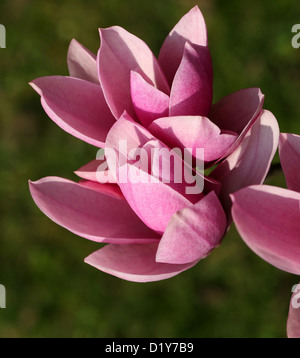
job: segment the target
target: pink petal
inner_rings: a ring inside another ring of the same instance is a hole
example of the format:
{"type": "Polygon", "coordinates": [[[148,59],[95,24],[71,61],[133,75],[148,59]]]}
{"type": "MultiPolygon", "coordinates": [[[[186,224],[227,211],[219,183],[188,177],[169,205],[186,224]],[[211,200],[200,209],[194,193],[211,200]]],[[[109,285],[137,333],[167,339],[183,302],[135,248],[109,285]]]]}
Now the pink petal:
{"type": "Polygon", "coordinates": [[[282,168],[284,172],[288,188],[296,191],[300,192],[300,136],[295,134],[283,133],[280,135],[279,146],[279,152],[281,164],[282,168]]]}
{"type": "Polygon", "coordinates": [[[101,160],[96,159],[83,166],[74,173],[79,176],[81,178],[88,180],[105,184],[106,183],[110,183],[112,184],[117,182],[116,180],[110,171],[108,167],[108,165],[105,158],[101,160]]]}
{"type": "Polygon", "coordinates": [[[172,265],[156,262],[155,257],[157,249],[157,244],[141,245],[114,245],[110,244],[93,253],[85,259],[85,262],[94,267],[104,272],[125,280],[136,282],[147,282],[163,280],[177,275],[195,265],[198,262],[195,262],[183,265],[172,265]]]}
{"type": "Polygon", "coordinates": [[[193,206],[179,211],[173,215],[167,227],[159,244],[156,258],[157,262],[162,262],[172,264],[185,264],[205,258],[214,248],[220,244],[225,232],[227,224],[226,216],[220,203],[215,193],[211,192],[193,206]]]}
{"type": "Polygon", "coordinates": [[[236,151],[234,152],[211,173],[211,177],[221,182],[221,201],[226,212],[229,216],[231,205],[229,194],[249,185],[262,184],[270,168],[271,163],[277,149],[279,138],[279,129],[277,121],[271,112],[264,110],[261,116],[252,127],[236,151]]]}
{"type": "Polygon", "coordinates": [[[261,92],[259,88],[246,88],[233,93],[223,98],[212,106],[210,117],[212,121],[222,129],[231,130],[239,134],[243,131],[246,126],[256,118],[257,118],[261,111],[263,106],[264,95],[261,92]]]}
{"type": "Polygon", "coordinates": [[[189,200],[190,202],[194,203],[198,201],[203,197],[203,193],[205,178],[203,174],[193,169],[192,166],[187,163],[184,154],[182,155],[181,151],[176,149],[172,150],[158,140],[150,140],[141,148],[146,150],[147,158],[144,158],[144,164],[140,165],[140,162],[134,164],[150,175],[154,177],[154,181],[158,180],[166,184],[189,200]]]}
{"type": "MultiPolygon", "coordinates": [[[[159,232],[164,231],[172,215],[177,211],[192,204],[200,199],[203,195],[199,187],[199,192],[191,193],[188,187],[204,183],[204,179],[200,175],[187,179],[193,179],[186,182],[186,178],[183,174],[181,183],[173,182],[172,171],[173,173],[172,164],[170,166],[171,171],[168,182],[162,181],[159,172],[157,176],[152,176],[152,168],[148,164],[149,157],[147,156],[147,169],[143,168],[131,162],[135,160],[131,152],[137,148],[146,149],[148,147],[147,155],[150,149],[156,145],[157,149],[164,148],[171,157],[173,153],[162,143],[156,140],[147,130],[137,123],[131,120],[129,116],[125,114],[117,121],[108,134],[105,148],[105,152],[108,164],[111,171],[118,180],[118,183],[126,199],[131,207],[146,225],[159,232]],[[120,138],[124,141],[126,145],[120,145],[120,138]],[[121,157],[122,162],[117,158],[121,157]],[[114,147],[115,151],[110,150],[114,147]]],[[[180,170],[184,170],[182,160],[175,155],[176,164],[180,159],[180,170]]]]}
{"type": "Polygon", "coordinates": [[[123,165],[119,170],[118,177],[127,178],[127,180],[123,182],[119,181],[119,185],[129,205],[144,223],[153,230],[161,233],[165,230],[170,219],[175,212],[193,204],[181,194],[168,185],[158,180],[155,181],[153,177],[142,170],[130,165],[123,165]]]}
{"type": "Polygon", "coordinates": [[[191,154],[195,157],[206,162],[209,162],[217,159],[224,154],[237,138],[236,133],[221,133],[220,129],[206,117],[196,116],[180,116],[176,117],[172,117],[160,118],[154,121],[147,129],[171,148],[179,147],[180,148],[188,148],[192,149],[191,154]],[[202,151],[196,151],[202,148],[204,149],[204,158],[202,151]]]}
{"type": "Polygon", "coordinates": [[[54,76],[39,78],[30,83],[41,97],[41,102],[44,109],[50,118],[65,131],[78,138],[98,147],[103,147],[108,131],[115,122],[115,120],[106,104],[102,91],[100,86],[93,83],[72,77],[54,76]]]}
{"type": "Polygon", "coordinates": [[[300,284],[299,284],[294,287],[294,288],[290,303],[287,324],[287,337],[290,338],[300,338],[300,284]]]}
{"type": "MultiPolygon", "coordinates": [[[[220,183],[215,179],[205,176],[201,171],[203,164],[202,160],[194,162],[192,157],[187,148],[181,149],[176,147],[171,149],[162,142],[156,139],[152,139],[145,143],[141,148],[150,152],[149,157],[151,160],[151,164],[147,167],[151,167],[151,171],[146,171],[152,176],[166,184],[189,200],[191,203],[195,203],[201,199],[205,192],[215,191],[218,196],[220,192],[220,183]],[[197,170],[194,168],[196,163],[197,170]]],[[[142,165],[142,169],[145,170],[142,165]]]]}
{"type": "Polygon", "coordinates": [[[136,122],[125,112],[120,118],[112,127],[107,136],[105,148],[105,154],[109,168],[112,173],[116,173],[116,167],[120,165],[121,166],[135,159],[133,155],[138,147],[138,149],[149,147],[148,150],[150,150],[153,143],[157,143],[158,149],[163,148],[170,151],[168,147],[158,140],[145,128],[136,122]],[[124,160],[121,164],[119,161],[119,157],[124,160]]]}
{"type": "Polygon", "coordinates": [[[141,123],[146,127],[154,120],[161,117],[168,116],[169,112],[169,96],[159,90],[145,81],[141,75],[135,72],[131,72],[131,95],[134,109],[141,123]]]}
{"type": "Polygon", "coordinates": [[[185,46],[182,60],[174,78],[171,90],[170,101],[170,116],[189,115],[196,115],[207,116],[210,110],[212,104],[213,88],[213,78],[212,65],[210,53],[207,47],[192,45],[187,42],[185,46]]]}
{"type": "Polygon", "coordinates": [[[251,186],[240,190],[231,195],[233,201],[232,214],[234,222],[240,235],[245,242],[258,256],[279,269],[298,275],[300,274],[300,242],[299,238],[300,228],[300,214],[299,207],[300,193],[285,189],[272,186],[260,185],[258,186],[251,186]]]}
{"type": "Polygon", "coordinates": [[[202,46],[207,46],[207,33],[205,21],[201,12],[197,5],[184,16],[181,19],[178,23],[172,30],[164,42],[159,54],[159,61],[164,72],[170,84],[172,84],[173,79],[181,61],[183,55],[185,43],[188,42],[192,44],[196,44],[202,46]]]}
{"type": "Polygon", "coordinates": [[[98,55],[98,63],[100,80],[106,100],[114,116],[118,119],[125,110],[134,118],[135,115],[131,99],[130,86],[130,75],[131,71],[137,72],[150,84],[156,87],[163,92],[169,94],[170,88],[158,63],[155,57],[147,45],[141,40],[128,32],[119,26],[114,26],[106,29],[100,29],[101,45],[98,55]]]}
{"type": "Polygon", "coordinates": [[[99,82],[97,70],[96,55],[94,54],[77,41],[73,39],[70,44],[68,51],[67,60],[69,72],[71,77],[75,77],[95,83],[99,84],[99,82]]]}
{"type": "Polygon", "coordinates": [[[94,181],[92,181],[83,179],[81,180],[77,183],[84,187],[89,188],[95,191],[97,191],[103,194],[114,197],[115,198],[124,200],[125,199],[118,185],[116,184],[108,184],[110,183],[105,184],[101,184],[94,181]]]}
{"type": "Polygon", "coordinates": [[[232,153],[239,145],[251,127],[259,117],[262,111],[264,101],[264,97],[259,88],[248,88],[233,93],[225,97],[213,105],[210,112],[209,117],[217,126],[223,130],[228,130],[236,133],[240,136],[230,149],[224,155],[222,159],[232,153]]]}
{"type": "Polygon", "coordinates": [[[159,237],[141,222],[131,209],[125,200],[121,200],[110,195],[105,194],[66,179],[55,177],[48,177],[38,181],[29,183],[31,194],[36,204],[44,214],[56,223],[74,233],[85,238],[98,242],[125,243],[146,243],[154,241],[159,237]]]}
{"type": "Polygon", "coordinates": [[[117,120],[108,133],[106,140],[105,149],[105,155],[108,165],[110,171],[114,178],[117,178],[117,167],[123,163],[119,163],[120,158],[124,159],[125,163],[127,163],[127,159],[131,151],[136,149],[140,147],[149,141],[154,139],[150,132],[143,127],[139,124],[134,121],[128,114],[125,111],[118,121],[117,120]]]}

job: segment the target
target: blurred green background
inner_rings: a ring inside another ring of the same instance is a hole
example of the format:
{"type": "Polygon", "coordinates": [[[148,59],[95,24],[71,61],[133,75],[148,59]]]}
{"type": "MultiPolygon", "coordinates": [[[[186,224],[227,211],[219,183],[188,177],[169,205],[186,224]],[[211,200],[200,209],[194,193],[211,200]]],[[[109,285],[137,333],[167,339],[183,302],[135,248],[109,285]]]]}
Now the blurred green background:
{"type": "MultiPolygon", "coordinates": [[[[185,13],[198,3],[206,19],[214,67],[214,100],[239,89],[253,86],[260,87],[266,96],[265,107],[273,112],[278,119],[282,132],[300,133],[300,51],[291,46],[292,26],[300,22],[300,1],[270,0],[205,0],[201,1],[183,0],[96,0],[60,1],[0,0],[0,22],[7,27],[7,49],[0,49],[0,121],[1,131],[0,156],[1,160],[0,179],[0,223],[1,227],[0,246],[0,282],[7,287],[7,309],[0,309],[0,337],[250,337],[285,337],[286,321],[292,285],[298,283],[298,277],[279,271],[263,261],[250,251],[232,228],[220,248],[192,269],[170,280],[146,284],[129,283],[107,275],[83,263],[84,258],[100,246],[75,236],[52,222],[37,209],[29,194],[27,181],[51,175],[75,179],[74,171],[95,157],[97,149],[66,134],[47,117],[40,105],[39,97],[28,84],[33,78],[49,75],[67,75],[66,56],[69,40],[75,38],[96,53],[99,46],[98,28],[119,25],[145,40],[156,54],[169,31],[185,13]]],[[[269,184],[285,186],[282,174],[266,179],[269,184]]]]}

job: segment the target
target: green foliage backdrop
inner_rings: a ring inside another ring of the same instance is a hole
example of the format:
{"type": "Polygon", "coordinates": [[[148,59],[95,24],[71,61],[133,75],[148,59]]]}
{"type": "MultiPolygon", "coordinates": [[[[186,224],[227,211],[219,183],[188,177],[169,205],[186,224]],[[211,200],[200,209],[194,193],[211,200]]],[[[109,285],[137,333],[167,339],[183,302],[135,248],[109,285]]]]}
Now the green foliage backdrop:
{"type": "MultiPolygon", "coordinates": [[[[27,83],[34,78],[47,75],[67,75],[66,56],[69,40],[75,38],[96,53],[99,46],[98,28],[119,25],[145,40],[156,55],[165,37],[181,16],[197,3],[206,19],[214,67],[214,101],[236,90],[247,87],[260,87],[266,96],[265,107],[273,112],[278,119],[282,132],[300,133],[300,51],[291,46],[291,27],[300,21],[299,1],[269,0],[204,0],[200,1],[184,0],[92,0],[64,1],[0,0],[0,22],[7,27],[7,49],[0,49],[0,229],[0,282],[7,287],[7,309],[0,309],[0,337],[286,337],[285,326],[292,285],[298,283],[299,278],[275,269],[254,255],[241,240],[233,227],[221,246],[194,268],[170,280],[147,284],[130,283],[107,275],[83,263],[84,258],[100,246],[78,237],[53,223],[38,210],[29,195],[27,179],[36,180],[44,176],[53,175],[76,179],[73,171],[96,157],[96,149],[66,134],[51,121],[42,110],[38,96],[27,83]]],[[[269,184],[285,186],[283,176],[279,174],[267,180],[269,184]]]]}

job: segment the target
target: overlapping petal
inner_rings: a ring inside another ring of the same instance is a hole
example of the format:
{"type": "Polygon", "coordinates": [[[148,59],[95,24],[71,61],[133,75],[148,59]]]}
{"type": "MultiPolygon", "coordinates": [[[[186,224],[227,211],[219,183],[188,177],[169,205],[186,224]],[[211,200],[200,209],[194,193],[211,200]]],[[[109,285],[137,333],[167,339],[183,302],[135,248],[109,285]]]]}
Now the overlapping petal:
{"type": "Polygon", "coordinates": [[[205,21],[201,12],[197,5],[184,16],[180,20],[168,35],[163,44],[159,54],[159,62],[170,84],[171,85],[176,72],[182,59],[184,49],[186,42],[202,46],[207,46],[207,31],[205,21]]]}
{"type": "Polygon", "coordinates": [[[191,44],[187,42],[184,48],[183,58],[175,75],[171,89],[170,100],[170,116],[189,115],[197,115],[206,116],[208,115],[212,104],[213,90],[213,76],[211,56],[207,47],[191,44]]]}
{"type": "Polygon", "coordinates": [[[122,193],[122,192],[117,184],[106,183],[105,185],[97,183],[97,182],[84,179],[82,179],[77,183],[84,187],[89,188],[95,191],[97,191],[108,196],[111,196],[115,198],[124,200],[125,199],[123,194],[122,193]]]}
{"type": "Polygon", "coordinates": [[[215,160],[222,156],[232,145],[238,136],[232,132],[222,133],[220,129],[212,122],[208,118],[199,116],[177,116],[175,117],[170,117],[160,118],[154,121],[148,128],[150,132],[165,143],[172,148],[178,147],[182,149],[185,148],[190,151],[192,156],[206,162],[210,162],[215,160]],[[204,149],[204,151],[200,150],[198,149],[204,149]]]}
{"type": "MultiPolygon", "coordinates": [[[[202,176],[209,186],[210,184],[210,190],[214,190],[213,187],[218,187],[219,183],[212,179],[206,178],[200,173],[195,172],[190,166],[183,153],[180,150],[180,153],[174,151],[162,142],[157,139],[151,132],[136,122],[125,112],[120,118],[112,127],[107,136],[105,151],[106,158],[109,168],[112,173],[116,173],[116,167],[129,163],[136,160],[140,153],[137,149],[144,149],[150,153],[146,153],[150,158],[152,155],[151,150],[158,150],[158,155],[161,153],[160,150],[164,151],[166,159],[162,154],[161,159],[166,160],[174,157],[176,163],[180,162],[182,167],[186,167],[185,174],[188,182],[194,182],[191,177],[187,178],[189,169],[192,176],[202,176]],[[115,152],[111,150],[115,148],[115,152]]],[[[151,175],[150,170],[146,170],[146,172],[151,175]]],[[[171,166],[175,163],[171,162],[171,166]]],[[[172,175],[172,172],[167,174],[172,175]]],[[[216,192],[219,189],[215,188],[216,192]]],[[[148,169],[151,169],[149,165],[148,169]]]]}
{"type": "Polygon", "coordinates": [[[287,133],[283,133],[280,135],[279,148],[279,152],[281,165],[285,175],[287,186],[289,189],[294,190],[300,192],[300,136],[295,134],[287,133]]]}
{"type": "Polygon", "coordinates": [[[191,207],[185,208],[179,211],[173,215],[165,231],[159,244],[156,259],[159,262],[174,264],[187,264],[205,258],[214,248],[220,244],[226,230],[227,222],[225,213],[215,193],[212,191],[191,207]]]}
{"type": "Polygon", "coordinates": [[[151,85],[146,81],[145,81],[141,75],[135,72],[131,72],[131,95],[134,108],[136,114],[141,123],[147,128],[155,119],[162,117],[168,116],[169,112],[169,96],[155,87],[151,85]]]}
{"type": "Polygon", "coordinates": [[[236,151],[234,152],[225,160],[212,172],[211,176],[222,183],[220,198],[228,216],[230,216],[231,201],[228,194],[233,193],[241,188],[251,185],[262,184],[269,170],[273,158],[277,150],[279,138],[279,129],[277,121],[271,112],[264,110],[259,118],[251,128],[236,151]]]}
{"type": "MultiPolygon", "coordinates": [[[[159,150],[164,149],[168,152],[163,152],[161,159],[165,160],[167,155],[168,160],[174,154],[174,161],[180,164],[179,170],[184,172],[184,165],[182,159],[153,137],[152,134],[140,125],[131,120],[129,116],[125,114],[114,125],[108,135],[105,149],[107,161],[112,172],[115,172],[118,183],[126,199],[132,208],[145,224],[154,230],[161,233],[164,231],[172,215],[177,211],[192,205],[192,202],[188,199],[190,195],[185,193],[186,187],[186,183],[184,180],[184,175],[180,176],[183,181],[174,182],[173,170],[172,166],[167,167],[167,173],[163,170],[162,176],[160,169],[160,161],[156,163],[159,167],[155,169],[155,164],[151,163],[151,148],[155,147],[159,150]],[[136,158],[132,151],[137,148],[145,149],[147,156],[147,167],[143,168],[135,163],[136,158]],[[126,133],[127,140],[124,147],[120,145],[120,137],[119,133],[126,133]],[[163,174],[169,174],[168,181],[160,180],[165,177],[163,174]],[[121,154],[125,160],[122,164],[118,158],[121,154]],[[116,148],[115,152],[111,152],[111,148],[116,148]],[[148,159],[150,159],[150,164],[148,167],[148,159]],[[154,172],[159,175],[153,175],[154,172]]],[[[198,200],[203,196],[200,189],[198,194],[192,195],[193,199],[198,200]]],[[[196,177],[194,180],[197,185],[196,177]]]]}
{"type": "Polygon", "coordinates": [[[68,50],[67,61],[69,72],[71,77],[74,77],[89,81],[94,83],[99,84],[98,73],[97,68],[96,55],[94,54],[81,44],[77,40],[73,39],[70,44],[68,50]]]}
{"type": "Polygon", "coordinates": [[[163,280],[174,276],[194,266],[197,262],[182,265],[158,263],[155,259],[157,248],[157,244],[144,245],[116,245],[110,244],[99,250],[93,253],[85,259],[85,262],[102,271],[122,279],[137,282],[149,282],[163,280]]]}
{"type": "Polygon", "coordinates": [[[212,106],[209,117],[217,126],[223,130],[233,131],[239,135],[238,139],[228,151],[220,160],[232,153],[239,145],[251,127],[260,116],[263,108],[264,96],[259,88],[246,88],[233,93],[223,98],[212,106]]]}
{"type": "Polygon", "coordinates": [[[149,141],[155,139],[151,133],[143,127],[134,121],[127,112],[124,112],[117,122],[113,125],[108,134],[106,139],[105,150],[105,155],[108,166],[111,173],[117,181],[117,167],[125,163],[132,158],[130,157],[135,154],[136,149],[140,147],[149,141]],[[122,160],[122,163],[119,161],[122,160]]]}
{"type": "Polygon", "coordinates": [[[71,135],[98,147],[103,147],[105,142],[106,136],[109,130],[115,121],[106,103],[100,86],[84,80],[71,77],[57,76],[50,76],[36,79],[30,83],[40,96],[42,105],[45,111],[52,120],[60,127],[71,135]]]}
{"type": "Polygon", "coordinates": [[[120,187],[127,201],[133,210],[148,227],[160,233],[163,233],[167,226],[169,221],[174,213],[184,208],[192,205],[192,203],[180,193],[167,184],[155,179],[154,177],[142,170],[131,165],[126,164],[119,169],[119,176],[128,178],[123,182],[119,182],[120,187]]]}
{"type": "Polygon", "coordinates": [[[101,159],[96,159],[88,163],[80,168],[76,171],[75,170],[75,174],[79,176],[80,178],[88,180],[105,184],[106,183],[117,183],[116,179],[115,178],[110,171],[108,167],[108,165],[105,158],[101,159]]]}
{"type": "Polygon", "coordinates": [[[110,187],[105,194],[105,189],[101,192],[79,184],[66,179],[55,177],[47,177],[35,182],[29,182],[31,194],[36,204],[45,215],[61,226],[78,235],[91,240],[99,242],[122,243],[146,243],[155,241],[158,237],[155,233],[146,226],[142,222],[131,209],[126,200],[113,197],[110,193],[110,187]]]}
{"type": "Polygon", "coordinates": [[[256,254],[269,263],[282,270],[295,274],[300,274],[300,263],[299,259],[300,255],[300,212],[299,208],[300,194],[290,190],[272,186],[261,185],[244,188],[231,195],[233,201],[232,212],[233,219],[239,233],[245,242],[256,254]]]}
{"type": "Polygon", "coordinates": [[[101,45],[98,54],[98,61],[100,81],[107,103],[117,120],[125,110],[133,117],[135,117],[131,96],[130,85],[130,74],[133,70],[138,73],[150,84],[156,87],[163,92],[169,94],[170,90],[169,86],[157,60],[145,42],[118,26],[114,26],[106,29],[100,29],[101,45]]]}

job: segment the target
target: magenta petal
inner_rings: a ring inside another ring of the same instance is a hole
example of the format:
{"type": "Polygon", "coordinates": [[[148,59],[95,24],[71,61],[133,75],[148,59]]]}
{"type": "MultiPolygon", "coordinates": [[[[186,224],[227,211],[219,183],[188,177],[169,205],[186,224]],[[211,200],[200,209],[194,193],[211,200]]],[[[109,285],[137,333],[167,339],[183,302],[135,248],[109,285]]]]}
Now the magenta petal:
{"type": "Polygon", "coordinates": [[[105,147],[105,154],[106,160],[108,164],[109,170],[111,174],[115,179],[118,183],[118,167],[123,165],[127,163],[131,159],[130,155],[143,145],[149,141],[154,139],[150,132],[136,122],[129,116],[127,112],[124,112],[122,116],[116,122],[112,127],[107,136],[105,147]]]}
{"type": "Polygon", "coordinates": [[[246,88],[233,93],[223,98],[212,106],[209,117],[217,126],[223,130],[228,130],[236,133],[240,136],[226,154],[225,153],[222,159],[231,154],[240,144],[244,137],[261,114],[264,101],[264,96],[259,88],[246,88]]]}
{"type": "MultiPolygon", "coordinates": [[[[204,185],[207,181],[203,174],[192,168],[192,161],[191,159],[189,164],[186,160],[186,154],[182,152],[179,148],[171,149],[158,140],[150,140],[141,148],[146,150],[147,156],[143,161],[138,163],[140,168],[150,174],[156,179],[166,184],[182,195],[192,203],[198,202],[203,196],[204,185]],[[143,165],[144,162],[147,165],[143,165]]],[[[189,153],[187,158],[192,159],[189,153]]]]}
{"type": "Polygon", "coordinates": [[[160,233],[164,232],[173,214],[177,211],[192,205],[192,203],[181,194],[165,183],[163,183],[144,171],[131,165],[125,165],[120,168],[118,173],[119,181],[119,185],[127,201],[133,210],[146,225],[152,229],[160,233]],[[127,179],[121,182],[119,178],[125,178],[127,179]]]}
{"type": "Polygon", "coordinates": [[[98,242],[124,243],[145,243],[152,242],[159,237],[141,222],[131,209],[125,200],[121,200],[110,195],[103,194],[98,190],[92,189],[66,179],[55,177],[48,177],[38,181],[29,183],[31,194],[36,204],[44,214],[56,223],[74,233],[85,238],[98,242]]]}
{"type": "Polygon", "coordinates": [[[300,193],[295,192],[290,190],[272,186],[260,185],[244,188],[231,195],[233,201],[232,214],[234,222],[240,235],[245,242],[258,256],[279,269],[298,275],[300,274],[300,242],[299,238],[300,228],[300,214],[299,207],[300,193]]]}
{"type": "Polygon", "coordinates": [[[259,88],[246,88],[233,93],[223,98],[212,106],[210,118],[213,122],[221,128],[226,130],[230,130],[240,134],[248,124],[253,122],[254,119],[258,117],[262,109],[264,97],[259,88]]]}
{"type": "Polygon", "coordinates": [[[300,338],[300,284],[293,286],[293,292],[290,303],[287,324],[287,337],[290,338],[300,338]]]}
{"type": "Polygon", "coordinates": [[[173,79],[181,61],[183,55],[185,43],[187,42],[202,46],[207,46],[207,32],[204,18],[197,5],[184,16],[181,19],[169,34],[163,44],[159,54],[159,61],[164,72],[170,84],[172,84],[173,79]]]}
{"type": "Polygon", "coordinates": [[[238,136],[234,133],[221,133],[220,129],[206,117],[196,116],[180,116],[176,117],[170,117],[160,118],[154,121],[147,129],[171,148],[179,147],[180,148],[188,148],[192,150],[192,155],[200,160],[204,160],[206,162],[210,162],[217,159],[225,153],[229,149],[238,136]],[[196,149],[204,149],[204,158],[203,156],[203,152],[196,149]]]}
{"type": "Polygon", "coordinates": [[[284,172],[288,188],[296,191],[300,192],[300,136],[295,134],[285,133],[280,135],[279,146],[279,152],[281,164],[282,168],[284,172]]]}
{"type": "Polygon", "coordinates": [[[220,195],[223,206],[226,211],[229,216],[231,205],[229,194],[249,185],[262,184],[265,179],[278,146],[279,136],[279,129],[277,121],[271,112],[267,111],[263,111],[261,116],[252,127],[236,151],[234,152],[211,173],[211,177],[221,182],[221,193],[220,195]]]}
{"type": "Polygon", "coordinates": [[[128,114],[129,113],[124,112],[120,119],[116,121],[110,130],[108,134],[106,139],[105,150],[105,154],[109,169],[114,178],[117,178],[117,167],[123,164],[119,162],[123,157],[126,164],[129,156],[130,152],[140,147],[149,141],[154,139],[151,133],[142,126],[133,120],[128,114]]]}
{"type": "Polygon", "coordinates": [[[77,183],[84,187],[89,188],[95,191],[97,191],[103,194],[114,197],[115,198],[124,200],[125,199],[118,185],[116,184],[108,184],[110,183],[105,184],[101,184],[94,181],[92,181],[83,179],[81,180],[77,183]]]}
{"type": "Polygon", "coordinates": [[[94,54],[77,41],[73,39],[70,44],[68,51],[67,60],[69,72],[71,77],[75,77],[78,78],[99,84],[97,69],[96,55],[94,54]]]}
{"type": "Polygon", "coordinates": [[[213,88],[213,78],[212,65],[210,53],[207,47],[192,45],[187,42],[185,46],[182,60],[174,78],[171,90],[170,101],[170,116],[189,115],[196,115],[207,116],[210,110],[212,104],[213,88]]]}
{"type": "Polygon", "coordinates": [[[163,235],[158,248],[156,259],[157,261],[172,264],[184,264],[196,261],[204,258],[216,247],[220,244],[225,232],[227,224],[226,216],[222,207],[215,193],[211,192],[193,206],[179,211],[173,215],[163,235]]]}
{"type": "Polygon", "coordinates": [[[145,81],[141,75],[135,72],[131,72],[131,95],[134,108],[137,115],[141,123],[146,127],[150,124],[156,119],[162,117],[168,116],[169,112],[169,96],[159,90],[145,81]]]}
{"type": "MultiPolygon", "coordinates": [[[[131,120],[129,116],[125,114],[117,121],[108,134],[105,149],[106,158],[112,173],[114,173],[120,187],[129,204],[135,212],[146,224],[154,230],[160,232],[164,231],[172,215],[177,211],[192,204],[193,199],[201,198],[203,193],[194,191],[191,193],[190,189],[196,188],[203,183],[202,177],[196,176],[188,179],[188,183],[185,182],[188,172],[181,176],[182,180],[174,182],[172,175],[173,170],[171,169],[169,181],[160,180],[160,173],[158,168],[157,175],[152,175],[155,168],[153,164],[151,169],[148,160],[152,158],[147,155],[147,169],[133,162],[135,158],[132,152],[138,148],[152,150],[150,148],[165,149],[167,154],[172,154],[168,148],[154,138],[147,130],[137,123],[131,120]]],[[[183,170],[183,161],[175,155],[176,163],[180,163],[179,170],[183,170]]],[[[166,155],[161,155],[165,159],[166,155]]]]}
{"type": "Polygon", "coordinates": [[[163,92],[169,94],[170,89],[168,84],[157,60],[145,42],[118,26],[114,26],[106,29],[100,29],[101,45],[98,55],[98,61],[100,81],[108,104],[114,116],[118,119],[125,110],[134,118],[135,115],[131,99],[130,84],[130,75],[131,71],[138,72],[150,84],[156,87],[163,92]]]}
{"type": "Polygon", "coordinates": [[[37,78],[31,82],[31,85],[41,97],[41,102],[44,109],[50,118],[65,131],[78,138],[98,147],[103,147],[108,131],[115,122],[115,120],[107,106],[100,86],[93,83],[72,77],[56,76],[37,78]]]}
{"type": "Polygon", "coordinates": [[[111,128],[107,136],[106,141],[106,148],[110,148],[108,147],[119,149],[119,148],[123,149],[120,144],[124,141],[126,141],[126,146],[124,146],[124,151],[121,152],[126,155],[133,149],[137,148],[151,140],[155,139],[153,135],[145,128],[140,124],[134,121],[130,115],[126,112],[124,112],[121,117],[117,120],[111,128]]]}
{"type": "Polygon", "coordinates": [[[117,183],[116,179],[114,177],[110,171],[108,167],[108,165],[105,159],[99,160],[96,159],[83,166],[74,173],[79,176],[81,178],[88,180],[105,184],[106,183],[117,183]]]}
{"type": "Polygon", "coordinates": [[[157,249],[157,244],[141,245],[114,245],[110,244],[93,253],[85,259],[85,262],[94,267],[104,272],[125,280],[136,282],[147,282],[163,280],[177,275],[195,265],[198,262],[195,262],[183,265],[172,265],[156,262],[155,257],[157,249]]]}

